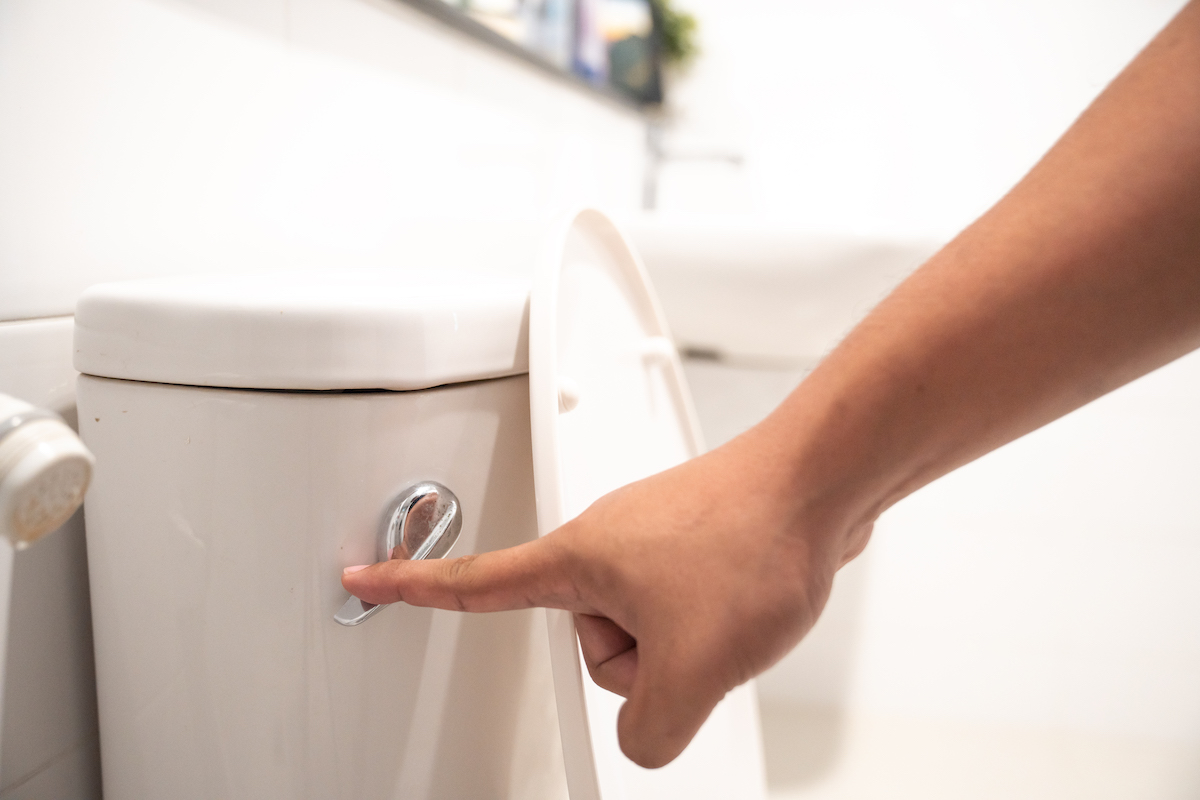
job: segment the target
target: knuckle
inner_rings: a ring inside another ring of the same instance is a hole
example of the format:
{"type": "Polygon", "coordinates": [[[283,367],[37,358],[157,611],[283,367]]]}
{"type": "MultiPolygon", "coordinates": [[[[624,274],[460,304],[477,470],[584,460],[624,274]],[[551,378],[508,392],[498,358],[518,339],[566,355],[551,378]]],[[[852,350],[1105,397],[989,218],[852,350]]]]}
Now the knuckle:
{"type": "Polygon", "coordinates": [[[545,544],[546,568],[542,571],[545,591],[568,601],[578,601],[582,599],[581,578],[590,567],[591,561],[582,555],[569,536],[549,536],[542,540],[545,544]]]}

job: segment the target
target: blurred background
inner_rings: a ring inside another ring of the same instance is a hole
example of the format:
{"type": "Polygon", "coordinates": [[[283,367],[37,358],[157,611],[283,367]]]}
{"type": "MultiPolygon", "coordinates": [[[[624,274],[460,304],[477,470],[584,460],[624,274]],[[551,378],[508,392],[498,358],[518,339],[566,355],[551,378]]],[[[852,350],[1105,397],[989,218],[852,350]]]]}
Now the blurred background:
{"type": "MultiPolygon", "coordinates": [[[[620,218],[645,260],[679,343],[709,445],[719,444],[762,418],[884,293],[1009,189],[1182,4],[1181,0],[742,0],[0,0],[0,390],[72,415],[71,316],[78,293],[93,282],[146,275],[315,266],[482,265],[510,272],[528,268],[534,231],[549,215],[575,204],[597,205],[620,218]]],[[[759,682],[772,795],[782,798],[1194,798],[1200,796],[1200,357],[1189,356],[926,488],[887,513],[865,555],[840,572],[828,610],[810,638],[759,682]]],[[[14,560],[0,753],[0,798],[100,796],[82,522],[78,518],[14,560]]]]}

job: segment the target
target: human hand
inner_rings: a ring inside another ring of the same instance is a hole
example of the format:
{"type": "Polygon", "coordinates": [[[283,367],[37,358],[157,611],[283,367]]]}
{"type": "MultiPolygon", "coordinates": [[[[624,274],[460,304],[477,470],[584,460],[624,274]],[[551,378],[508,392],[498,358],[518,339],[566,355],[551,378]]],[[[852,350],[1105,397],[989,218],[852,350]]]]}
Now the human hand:
{"type": "Polygon", "coordinates": [[[501,551],[436,561],[389,561],[345,573],[343,586],[370,603],[406,602],[413,605],[477,612],[545,606],[573,611],[584,659],[594,682],[628,699],[618,717],[618,739],[627,757],[645,767],[660,767],[677,757],[724,695],[779,660],[811,629],[828,596],[835,570],[861,549],[869,529],[849,537],[830,525],[814,525],[796,502],[785,472],[748,435],[704,456],[606,495],[575,519],[537,541],[501,551]]]}

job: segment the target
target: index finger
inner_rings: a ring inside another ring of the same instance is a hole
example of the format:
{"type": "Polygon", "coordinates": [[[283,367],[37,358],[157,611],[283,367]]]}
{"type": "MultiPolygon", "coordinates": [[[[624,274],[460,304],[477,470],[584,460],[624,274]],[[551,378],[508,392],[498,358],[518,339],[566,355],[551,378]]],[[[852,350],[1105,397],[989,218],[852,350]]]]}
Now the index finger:
{"type": "Polygon", "coordinates": [[[585,613],[595,613],[579,596],[569,561],[561,545],[551,536],[506,549],[451,559],[409,560],[391,560],[343,574],[342,583],[347,590],[364,601],[377,604],[403,602],[413,605],[461,611],[484,612],[539,607],[550,607],[585,613]]]}

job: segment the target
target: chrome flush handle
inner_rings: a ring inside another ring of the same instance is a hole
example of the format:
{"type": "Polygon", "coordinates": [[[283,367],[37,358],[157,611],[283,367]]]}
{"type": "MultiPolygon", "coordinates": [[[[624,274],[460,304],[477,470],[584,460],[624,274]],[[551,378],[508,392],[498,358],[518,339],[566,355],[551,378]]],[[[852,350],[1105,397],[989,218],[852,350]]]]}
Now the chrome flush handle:
{"type": "MultiPolygon", "coordinates": [[[[447,555],[459,537],[462,524],[461,508],[458,498],[446,487],[431,480],[413,486],[398,495],[389,505],[382,522],[378,543],[377,560],[442,558],[447,555]]],[[[335,621],[346,626],[358,625],[379,611],[383,606],[367,603],[352,595],[334,616],[335,621]]]]}

